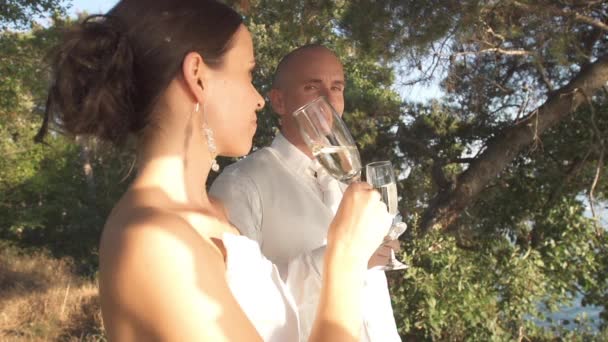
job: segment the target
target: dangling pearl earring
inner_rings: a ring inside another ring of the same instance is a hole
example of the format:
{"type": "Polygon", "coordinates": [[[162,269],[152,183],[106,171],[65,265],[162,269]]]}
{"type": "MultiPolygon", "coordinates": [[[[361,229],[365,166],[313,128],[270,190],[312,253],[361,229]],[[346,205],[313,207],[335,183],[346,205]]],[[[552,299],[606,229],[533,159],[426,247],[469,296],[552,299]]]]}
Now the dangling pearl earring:
{"type": "MultiPolygon", "coordinates": [[[[214,133],[212,129],[208,126],[207,119],[203,109],[203,130],[205,133],[206,138],[209,152],[212,158],[211,163],[211,169],[215,172],[219,171],[220,167],[215,158],[217,149],[214,138],[214,133]]],[[[199,103],[197,101],[195,108],[195,112],[198,112],[200,107],[199,103]]]]}

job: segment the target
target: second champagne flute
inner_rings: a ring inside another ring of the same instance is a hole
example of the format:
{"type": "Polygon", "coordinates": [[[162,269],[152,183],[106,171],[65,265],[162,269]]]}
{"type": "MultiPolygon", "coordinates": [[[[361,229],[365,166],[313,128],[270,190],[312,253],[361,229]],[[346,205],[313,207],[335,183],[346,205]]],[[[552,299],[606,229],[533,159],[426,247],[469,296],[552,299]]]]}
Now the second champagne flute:
{"type": "MultiPolygon", "coordinates": [[[[387,205],[388,212],[395,217],[392,225],[385,238],[386,242],[397,239],[405,230],[407,226],[404,222],[401,222],[401,217],[398,211],[398,199],[396,179],[393,167],[391,161],[380,161],[370,163],[366,165],[366,181],[381,193],[383,202],[387,205]]],[[[391,249],[389,262],[384,266],[381,266],[380,269],[385,270],[401,270],[409,267],[396,259],[394,251],[391,249]]]]}

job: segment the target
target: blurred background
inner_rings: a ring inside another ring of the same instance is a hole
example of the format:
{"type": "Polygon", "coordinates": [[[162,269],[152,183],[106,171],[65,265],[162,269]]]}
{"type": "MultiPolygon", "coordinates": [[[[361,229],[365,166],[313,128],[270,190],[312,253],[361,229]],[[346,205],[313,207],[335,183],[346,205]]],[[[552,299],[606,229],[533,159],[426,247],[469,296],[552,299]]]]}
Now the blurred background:
{"type": "MultiPolygon", "coordinates": [[[[347,81],[345,119],[358,144],[364,162],[391,159],[399,171],[400,210],[410,228],[401,238],[403,260],[413,268],[388,274],[398,327],[404,341],[571,341],[608,340],[608,227],[606,156],[608,137],[608,5],[607,1],[551,0],[526,1],[302,0],[226,0],[241,12],[254,38],[257,63],[255,85],[266,95],[274,68],[282,55],[305,43],[321,43],[336,51],[344,63],[347,81]]],[[[44,143],[33,143],[44,109],[49,73],[45,58],[63,30],[89,14],[107,12],[116,1],[3,0],[0,11],[0,341],[104,341],[96,288],[97,246],[104,219],[133,176],[134,155],[129,147],[118,150],[86,137],[67,137],[55,129],[44,143]]],[[[253,149],[270,143],[278,124],[268,105],[260,115],[253,149]]],[[[223,158],[222,166],[235,161],[223,158]]]]}

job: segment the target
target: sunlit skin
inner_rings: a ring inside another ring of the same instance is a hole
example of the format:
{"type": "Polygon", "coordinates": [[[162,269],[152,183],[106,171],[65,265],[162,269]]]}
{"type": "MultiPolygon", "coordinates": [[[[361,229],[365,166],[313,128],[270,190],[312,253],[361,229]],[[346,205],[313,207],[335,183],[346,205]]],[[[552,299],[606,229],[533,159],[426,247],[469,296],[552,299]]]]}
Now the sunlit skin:
{"type": "MultiPolygon", "coordinates": [[[[154,112],[155,123],[143,135],[138,154],[138,172],[134,181],[113,209],[105,225],[100,244],[100,262],[99,285],[102,314],[109,341],[262,341],[260,336],[232,295],[226,279],[226,253],[221,240],[225,233],[239,234],[237,230],[229,224],[222,205],[207,195],[205,185],[214,156],[209,151],[203,129],[205,125],[214,129],[218,155],[239,156],[249,152],[256,125],[256,111],[264,107],[264,101],[251,83],[251,72],[254,65],[253,45],[249,31],[242,25],[235,35],[222,65],[216,69],[209,68],[198,53],[191,52],[184,58],[181,71],[168,86],[154,112]]],[[[377,222],[379,215],[388,215],[378,193],[362,182],[349,187],[329,231],[325,267],[328,275],[324,277],[318,314],[311,335],[310,341],[357,341],[360,330],[361,307],[356,299],[361,297],[361,286],[345,286],[345,284],[362,284],[367,261],[383,237],[378,230],[368,228],[377,222]]]]}

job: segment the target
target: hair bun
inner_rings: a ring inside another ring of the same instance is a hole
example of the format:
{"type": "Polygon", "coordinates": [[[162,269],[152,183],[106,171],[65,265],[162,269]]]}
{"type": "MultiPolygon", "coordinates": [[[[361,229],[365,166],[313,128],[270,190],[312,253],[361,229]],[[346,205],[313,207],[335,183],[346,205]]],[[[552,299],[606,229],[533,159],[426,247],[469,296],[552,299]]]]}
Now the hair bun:
{"type": "Polygon", "coordinates": [[[164,117],[156,113],[170,84],[183,73],[182,67],[184,59],[190,52],[199,53],[209,68],[219,69],[226,53],[233,45],[233,38],[242,23],[242,17],[227,5],[217,0],[182,0],[160,1],[138,0],[121,0],[105,15],[90,16],[66,32],[62,41],[57,47],[50,61],[52,82],[50,86],[43,126],[34,140],[41,141],[44,137],[49,122],[58,123],[68,133],[76,135],[92,135],[114,143],[122,143],[130,133],[139,133],[152,124],[164,117]]]}
{"type": "Polygon", "coordinates": [[[51,115],[57,116],[57,121],[68,132],[77,135],[94,135],[113,142],[121,142],[132,132],[139,130],[144,124],[130,121],[132,117],[134,92],[133,51],[126,33],[122,29],[119,21],[109,16],[89,16],[69,32],[53,58],[53,82],[49,96],[52,97],[52,108],[47,108],[51,115]]]}

